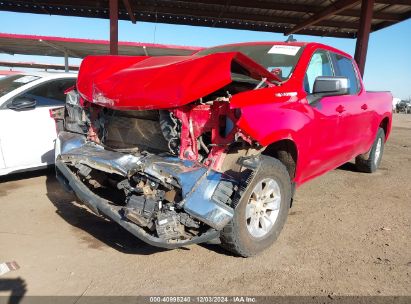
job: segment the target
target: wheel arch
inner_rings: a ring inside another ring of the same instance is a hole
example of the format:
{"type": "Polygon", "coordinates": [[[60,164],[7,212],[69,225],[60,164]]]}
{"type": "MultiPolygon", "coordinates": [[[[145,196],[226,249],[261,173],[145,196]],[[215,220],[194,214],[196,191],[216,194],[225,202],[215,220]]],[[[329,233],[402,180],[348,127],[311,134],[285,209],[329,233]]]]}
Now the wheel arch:
{"type": "Polygon", "coordinates": [[[384,117],[381,122],[380,121],[379,127],[383,129],[385,134],[385,142],[388,138],[388,137],[390,129],[390,125],[391,121],[389,117],[387,116],[388,117],[384,117]]]}
{"type": "Polygon", "coordinates": [[[281,139],[271,143],[271,144],[267,145],[265,149],[260,153],[263,155],[270,156],[277,159],[283,163],[287,170],[290,176],[290,180],[294,180],[296,176],[298,156],[298,148],[295,142],[291,139],[281,139]]]}

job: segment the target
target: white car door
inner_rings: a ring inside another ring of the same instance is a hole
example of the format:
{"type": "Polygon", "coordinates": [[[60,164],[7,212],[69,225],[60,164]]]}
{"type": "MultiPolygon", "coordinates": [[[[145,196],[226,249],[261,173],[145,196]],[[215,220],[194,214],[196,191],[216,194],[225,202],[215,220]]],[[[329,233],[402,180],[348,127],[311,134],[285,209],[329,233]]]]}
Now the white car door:
{"type": "Polygon", "coordinates": [[[7,104],[0,109],[0,132],[1,146],[4,164],[7,171],[11,172],[29,168],[41,167],[54,163],[54,141],[56,137],[56,132],[54,120],[50,116],[49,109],[64,106],[65,98],[64,91],[75,84],[75,78],[64,78],[51,80],[38,85],[17,96],[6,102],[7,104]],[[23,103],[28,100],[35,100],[35,106],[28,107],[23,109],[19,107],[19,101],[23,103]]]}
{"type": "Polygon", "coordinates": [[[5,168],[5,164],[2,151],[1,144],[1,138],[0,141],[0,171],[5,168]]]}

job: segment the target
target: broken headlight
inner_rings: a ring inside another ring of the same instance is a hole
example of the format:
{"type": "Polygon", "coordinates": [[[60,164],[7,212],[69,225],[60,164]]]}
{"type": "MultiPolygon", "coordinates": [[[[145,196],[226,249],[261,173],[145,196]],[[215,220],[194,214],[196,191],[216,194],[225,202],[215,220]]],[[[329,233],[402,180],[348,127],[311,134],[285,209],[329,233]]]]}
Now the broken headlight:
{"type": "Polygon", "coordinates": [[[75,89],[74,89],[67,92],[66,97],[66,103],[72,105],[78,106],[80,103],[80,97],[78,93],[75,89]]]}
{"type": "Polygon", "coordinates": [[[96,86],[93,86],[93,96],[92,94],[93,102],[94,102],[103,106],[113,106],[115,101],[105,96],[104,95],[96,86]]]}

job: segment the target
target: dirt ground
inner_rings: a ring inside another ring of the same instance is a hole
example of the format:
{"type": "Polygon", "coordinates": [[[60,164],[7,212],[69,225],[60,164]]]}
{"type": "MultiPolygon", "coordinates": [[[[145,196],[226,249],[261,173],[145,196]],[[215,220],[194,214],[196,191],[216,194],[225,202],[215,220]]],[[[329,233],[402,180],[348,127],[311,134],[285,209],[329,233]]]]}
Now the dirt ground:
{"type": "Polygon", "coordinates": [[[198,245],[176,250],[163,250],[146,245],[115,224],[104,220],[73,204],[73,197],[63,192],[50,171],[14,175],[0,179],[0,262],[16,261],[21,268],[0,277],[0,295],[9,295],[12,289],[29,295],[264,295],[411,295],[411,115],[395,115],[393,130],[379,171],[374,174],[357,173],[350,163],[308,183],[297,190],[295,200],[284,229],[275,245],[259,256],[247,259],[230,256],[216,245],[198,245]]]}

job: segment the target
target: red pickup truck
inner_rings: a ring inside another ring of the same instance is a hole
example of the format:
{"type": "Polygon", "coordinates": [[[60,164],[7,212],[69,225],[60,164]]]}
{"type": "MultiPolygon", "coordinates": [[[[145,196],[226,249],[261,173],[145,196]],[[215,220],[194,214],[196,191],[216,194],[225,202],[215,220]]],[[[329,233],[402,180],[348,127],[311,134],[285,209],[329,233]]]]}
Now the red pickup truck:
{"type": "Polygon", "coordinates": [[[319,43],[257,42],[221,46],[205,49],[190,56],[168,56],[164,57],[90,56],[82,61],[76,87],[69,92],[56,143],[56,167],[58,180],[95,213],[111,219],[145,242],[159,247],[174,248],[196,243],[219,240],[223,246],[237,255],[246,257],[259,253],[274,242],[285,223],[296,187],[311,179],[337,167],[354,158],[359,171],[372,173],[378,168],[391,127],[392,115],[392,97],[390,93],[365,91],[357,66],[349,54],[319,43]]]}

